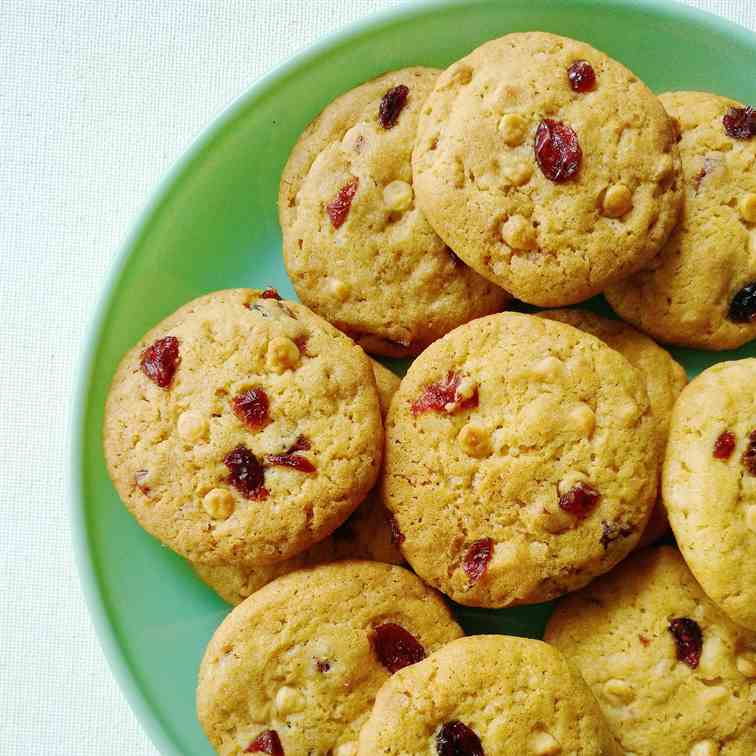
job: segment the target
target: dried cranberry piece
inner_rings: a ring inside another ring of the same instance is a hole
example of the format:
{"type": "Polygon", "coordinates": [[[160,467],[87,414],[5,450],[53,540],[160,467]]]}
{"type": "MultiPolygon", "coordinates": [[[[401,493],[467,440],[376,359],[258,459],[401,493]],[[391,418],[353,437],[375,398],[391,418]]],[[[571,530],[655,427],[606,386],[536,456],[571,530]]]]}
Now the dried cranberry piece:
{"type": "Polygon", "coordinates": [[[651,644],[649,643],[651,642],[649,638],[642,634],[638,635],[639,640],[644,647],[646,647],[651,644]]]}
{"type": "Polygon", "coordinates": [[[473,583],[477,582],[487,571],[488,564],[492,558],[494,547],[494,542],[490,537],[474,541],[465,554],[463,562],[463,569],[473,583]]]}
{"type": "Polygon", "coordinates": [[[724,127],[726,133],[733,138],[741,140],[747,140],[756,135],[756,111],[752,106],[747,106],[743,108],[730,108],[724,116],[722,120],[724,127]]]}
{"type": "Polygon", "coordinates": [[[624,538],[629,536],[634,532],[634,528],[628,526],[622,527],[618,523],[602,521],[602,535],[599,540],[605,551],[608,549],[609,544],[617,540],[621,537],[624,538]]]}
{"type": "Polygon", "coordinates": [[[261,293],[261,298],[266,299],[270,299],[281,300],[281,296],[275,288],[269,287],[261,293]]]}
{"type": "Polygon", "coordinates": [[[137,470],[134,477],[136,485],[143,494],[147,495],[150,491],[150,487],[144,484],[144,482],[148,475],[148,471],[143,469],[137,470]]]}
{"type": "Polygon", "coordinates": [[[161,388],[167,388],[171,383],[177,368],[179,357],[179,343],[177,337],[168,336],[156,341],[143,351],[141,358],[141,368],[146,376],[161,388]]]}
{"type": "Polygon", "coordinates": [[[316,468],[309,460],[295,452],[299,451],[309,450],[311,447],[309,440],[301,434],[294,443],[284,454],[278,455],[267,455],[266,462],[271,465],[280,466],[287,466],[302,472],[309,473],[315,472],[316,468]]]}
{"type": "Polygon", "coordinates": [[[387,518],[391,534],[391,542],[398,548],[405,540],[405,535],[401,532],[397,519],[390,513],[387,518]]]}
{"type": "Polygon", "coordinates": [[[670,621],[668,629],[673,636],[677,647],[677,659],[683,662],[694,669],[698,667],[702,649],[703,640],[701,628],[696,621],[686,617],[681,618],[675,618],[670,621]]]}
{"type": "Polygon", "coordinates": [[[258,429],[264,426],[269,420],[269,401],[266,393],[261,387],[254,387],[237,395],[231,402],[233,410],[237,417],[250,429],[258,429]]]}
{"type": "Polygon", "coordinates": [[[311,444],[309,440],[303,435],[299,435],[295,441],[287,451],[286,454],[291,454],[298,451],[305,451],[311,449],[311,444]]]}
{"type": "Polygon", "coordinates": [[[391,674],[405,667],[423,660],[426,655],[424,648],[414,636],[401,626],[395,623],[388,622],[375,627],[370,639],[374,650],[379,660],[391,674]]]}
{"type": "Polygon", "coordinates": [[[284,751],[279,736],[275,730],[267,730],[260,733],[247,747],[244,752],[247,753],[263,753],[272,756],[285,756],[284,751]]]}
{"type": "Polygon", "coordinates": [[[752,476],[756,476],[756,429],[750,433],[749,438],[748,445],[742,456],[742,462],[746,469],[752,476]]]}
{"type": "Polygon", "coordinates": [[[546,178],[556,183],[566,182],[577,174],[582,160],[582,153],[577,136],[573,129],[565,123],[550,119],[544,119],[539,125],[536,131],[534,146],[536,161],[546,178]]]}
{"type": "Polygon", "coordinates": [[[724,460],[729,459],[736,445],[736,437],[731,431],[723,431],[715,441],[713,452],[713,457],[717,459],[724,460]]]}
{"type": "Polygon", "coordinates": [[[728,313],[729,320],[736,323],[750,323],[756,320],[756,281],[748,284],[735,294],[731,302],[728,313]]]}
{"type": "Polygon", "coordinates": [[[227,482],[234,486],[242,495],[251,500],[263,500],[270,494],[264,486],[264,469],[255,456],[246,446],[240,445],[228,453],[224,459],[224,463],[230,472],[227,482]]]}
{"type": "Polygon", "coordinates": [[[575,486],[564,494],[560,496],[558,503],[561,509],[571,514],[579,519],[583,519],[589,515],[593,510],[598,502],[600,495],[598,491],[590,485],[579,481],[575,486]]]}
{"type": "Polygon", "coordinates": [[[426,387],[422,395],[412,403],[411,410],[414,416],[428,411],[443,412],[452,412],[477,406],[478,402],[477,388],[473,395],[467,398],[459,396],[457,391],[461,382],[461,375],[450,371],[444,379],[426,387]]]}
{"type": "Polygon", "coordinates": [[[577,60],[568,69],[567,73],[571,88],[576,92],[583,93],[592,90],[595,86],[596,78],[594,69],[588,61],[584,60],[577,60]]]}
{"type": "Polygon", "coordinates": [[[444,724],[437,734],[436,739],[436,749],[438,756],[485,756],[481,741],[475,732],[463,723],[457,720],[452,720],[444,724]]]}
{"type": "Polygon", "coordinates": [[[341,188],[335,198],[325,207],[334,229],[340,228],[346,220],[351,208],[352,202],[356,194],[358,188],[359,182],[358,178],[354,177],[346,184],[341,188]]]}
{"type": "Polygon", "coordinates": [[[407,98],[409,93],[409,89],[406,85],[400,84],[387,91],[381,101],[379,108],[379,122],[384,129],[391,129],[397,122],[400,114],[406,104],[407,98]]]}
{"type": "Polygon", "coordinates": [[[327,660],[315,659],[317,671],[321,673],[325,673],[329,671],[331,667],[330,662],[327,660]]]}

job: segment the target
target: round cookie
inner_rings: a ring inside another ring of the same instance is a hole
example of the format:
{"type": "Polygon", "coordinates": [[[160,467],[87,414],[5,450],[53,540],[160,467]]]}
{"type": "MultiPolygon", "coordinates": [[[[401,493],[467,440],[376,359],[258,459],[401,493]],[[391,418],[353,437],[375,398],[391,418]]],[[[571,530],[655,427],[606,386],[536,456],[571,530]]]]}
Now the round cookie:
{"type": "Polygon", "coordinates": [[[417,67],[384,74],[337,98],[306,128],[291,154],[281,180],[279,196],[279,217],[283,235],[284,259],[289,276],[302,301],[353,338],[370,353],[399,357],[415,354],[453,328],[476,317],[498,311],[510,297],[462,263],[437,236],[414,200],[411,156],[420,110],[440,71],[417,67]]]}
{"type": "Polygon", "coordinates": [[[656,259],[647,268],[629,279],[607,289],[606,298],[620,316],[660,340],[685,346],[717,350],[736,348],[756,337],[756,138],[737,139],[727,133],[722,119],[730,109],[743,107],[735,101],[706,92],[670,92],[659,97],[679,128],[679,144],[684,175],[685,202],[680,222],[656,259]]]}
{"type": "Polygon", "coordinates": [[[412,364],[393,400],[386,424],[386,452],[382,491],[386,505],[395,516],[402,552],[418,574],[461,604],[492,607],[544,601],[581,586],[612,567],[635,546],[648,519],[656,495],[657,463],[654,422],[642,378],[626,359],[598,339],[569,326],[532,315],[501,313],[463,325],[432,345],[412,364]]]}
{"type": "MultiPolygon", "coordinates": [[[[621,354],[642,373],[656,427],[656,440],[660,474],[665,452],[670,422],[674,404],[687,382],[687,376],[684,369],[667,351],[660,347],[648,337],[622,322],[602,317],[586,310],[567,309],[538,312],[538,315],[562,322],[587,332],[599,338],[621,354]]],[[[668,519],[660,496],[638,546],[648,545],[663,535],[668,528],[668,519]]]]}
{"type": "MultiPolygon", "coordinates": [[[[306,566],[345,559],[363,559],[401,565],[403,558],[394,542],[388,513],[378,500],[376,494],[371,492],[350,518],[328,537],[288,560],[270,565],[250,566],[230,564],[213,564],[193,563],[192,567],[201,579],[228,603],[234,605],[238,604],[251,594],[276,578],[306,566]]],[[[398,388],[400,381],[396,375],[376,361],[370,360],[378,390],[382,416],[386,414],[392,397],[398,388]]]]}
{"type": "Polygon", "coordinates": [[[276,292],[238,289],[211,293],[187,304],[150,331],[123,359],[116,372],[106,404],[103,437],[108,470],[121,499],[144,528],[180,554],[195,562],[265,564],[288,559],[330,534],[350,515],[374,484],[381,464],[383,434],[378,395],[369,360],[360,348],[301,304],[278,301],[276,292]]]}
{"type": "Polygon", "coordinates": [[[753,576],[756,566],[756,358],[715,364],[695,378],[683,392],[675,407],[664,466],[662,494],[679,547],[689,567],[705,591],[731,619],[756,632],[756,585],[753,576]]]}
{"type": "Polygon", "coordinates": [[[542,32],[513,33],[482,45],[441,74],[423,109],[412,160],[418,204],[438,233],[467,264],[523,301],[553,307],[582,301],[641,268],[657,253],[676,223],[682,199],[679,157],[671,122],[658,100],[633,73],[603,53],[581,42],[542,32]],[[581,76],[585,91],[575,91],[570,78],[576,64],[595,77],[581,76]]]}
{"type": "Polygon", "coordinates": [[[540,641],[513,637],[492,635],[468,637],[453,641],[421,662],[396,673],[380,689],[371,715],[360,734],[358,756],[402,756],[512,754],[551,756],[558,754],[581,754],[585,756],[620,756],[620,751],[588,687],[557,650],[540,641]]]}
{"type": "Polygon", "coordinates": [[[235,608],[218,628],[207,649],[199,673],[197,704],[199,719],[215,751],[223,756],[256,751],[253,743],[278,742],[286,756],[307,756],[311,754],[355,755],[358,732],[371,711],[376,693],[393,672],[416,661],[463,634],[440,597],[404,568],[377,563],[351,561],[301,570],[273,581],[235,608]]]}
{"type": "Polygon", "coordinates": [[[687,568],[679,553],[670,546],[639,551],[613,572],[559,602],[547,626],[545,639],[563,652],[577,668],[594,693],[607,720],[625,753],[640,756],[671,754],[682,756],[752,756],[756,751],[756,634],[735,625],[708,599],[687,568]]]}

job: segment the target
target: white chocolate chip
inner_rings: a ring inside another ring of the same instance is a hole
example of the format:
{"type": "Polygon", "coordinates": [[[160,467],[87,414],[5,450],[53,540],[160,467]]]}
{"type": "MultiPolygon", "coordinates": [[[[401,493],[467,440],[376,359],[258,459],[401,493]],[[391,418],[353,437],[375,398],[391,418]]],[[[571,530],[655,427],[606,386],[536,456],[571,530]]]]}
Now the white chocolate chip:
{"type": "Polygon", "coordinates": [[[561,746],[554,736],[547,732],[543,731],[537,731],[530,736],[529,743],[530,752],[536,756],[554,756],[562,752],[561,746]]]}
{"type": "Polygon", "coordinates": [[[477,389],[477,384],[470,377],[463,377],[460,382],[456,390],[456,396],[465,399],[469,399],[473,397],[477,389]]]}
{"type": "Polygon", "coordinates": [[[331,276],[326,283],[326,289],[330,294],[340,301],[344,302],[348,298],[350,291],[349,285],[340,279],[331,276]]]}
{"type": "Polygon", "coordinates": [[[556,502],[554,504],[544,508],[542,512],[537,519],[537,524],[544,530],[552,534],[559,534],[575,526],[574,518],[566,512],[561,509],[556,502]]]}
{"type": "Polygon", "coordinates": [[[751,678],[756,678],[756,652],[751,651],[741,653],[737,658],[736,665],[739,672],[746,677],[751,678]]]}
{"type": "Polygon", "coordinates": [[[611,703],[616,706],[622,706],[627,704],[634,700],[635,694],[631,686],[626,681],[618,679],[610,679],[604,684],[603,689],[604,694],[611,703]]]}
{"type": "Polygon", "coordinates": [[[177,430],[179,435],[183,440],[193,442],[199,440],[205,433],[207,429],[207,420],[198,412],[189,410],[182,413],[179,417],[177,423],[177,430]]]}
{"type": "Polygon", "coordinates": [[[469,423],[462,428],[458,436],[459,443],[464,452],[470,456],[478,458],[484,457],[490,454],[491,448],[489,435],[481,428],[473,423],[469,423]]]}
{"type": "Polygon", "coordinates": [[[290,339],[286,337],[275,337],[269,342],[267,354],[267,362],[269,367],[277,372],[281,372],[294,367],[299,363],[300,357],[299,347],[290,339]]]}
{"type": "Polygon", "coordinates": [[[532,366],[530,370],[532,377],[551,382],[556,382],[560,380],[564,377],[565,370],[564,365],[558,358],[548,355],[540,360],[532,366]]]}
{"type": "Polygon", "coordinates": [[[566,413],[566,420],[569,427],[585,437],[590,437],[595,427],[595,415],[592,409],[586,404],[582,402],[578,402],[571,406],[566,413]]]}
{"type": "Polygon", "coordinates": [[[353,741],[349,741],[339,745],[335,748],[333,752],[333,756],[356,756],[357,752],[358,752],[356,743],[353,741]]]}
{"type": "Polygon", "coordinates": [[[746,193],[740,200],[738,206],[743,220],[750,223],[756,223],[756,193],[746,193]]]}
{"type": "Polygon", "coordinates": [[[208,515],[214,519],[227,519],[233,512],[235,507],[233,495],[229,491],[219,488],[215,488],[208,492],[203,499],[203,508],[208,515]]]}
{"type": "Polygon", "coordinates": [[[617,218],[627,213],[632,207],[632,194],[629,188],[622,184],[616,184],[607,188],[602,201],[602,213],[606,216],[613,218],[617,218]]]}
{"type": "Polygon", "coordinates": [[[533,170],[532,165],[528,162],[522,159],[514,158],[503,163],[501,170],[504,177],[508,182],[515,186],[521,186],[528,182],[532,176],[533,170]]]}
{"type": "Polygon", "coordinates": [[[700,693],[700,699],[706,706],[717,704],[729,699],[729,693],[727,688],[723,686],[708,686],[700,693]]]}
{"type": "Polygon", "coordinates": [[[407,210],[411,207],[414,196],[412,187],[409,183],[399,180],[395,180],[384,187],[383,194],[384,202],[389,209],[393,211],[402,212],[407,210]]]}
{"type": "Polygon", "coordinates": [[[589,484],[588,477],[583,473],[579,471],[570,471],[563,475],[558,484],[557,488],[559,495],[564,495],[576,487],[580,483],[585,484],[589,484]]]}
{"type": "Polygon", "coordinates": [[[509,217],[500,227],[500,233],[504,242],[514,249],[527,250],[537,249],[537,241],[534,228],[524,216],[517,214],[509,217]]]}
{"type": "Polygon", "coordinates": [[[282,686],[275,695],[275,707],[278,713],[284,716],[296,712],[301,711],[304,707],[305,703],[304,698],[300,692],[293,688],[288,686],[282,686]]]}
{"type": "Polygon", "coordinates": [[[718,756],[720,749],[717,743],[711,740],[706,740],[704,741],[700,741],[693,745],[689,753],[689,756],[718,756]]]}
{"type": "Polygon", "coordinates": [[[514,113],[510,113],[502,116],[499,122],[498,128],[504,142],[509,146],[513,147],[523,143],[526,133],[527,123],[521,115],[514,113]]]}

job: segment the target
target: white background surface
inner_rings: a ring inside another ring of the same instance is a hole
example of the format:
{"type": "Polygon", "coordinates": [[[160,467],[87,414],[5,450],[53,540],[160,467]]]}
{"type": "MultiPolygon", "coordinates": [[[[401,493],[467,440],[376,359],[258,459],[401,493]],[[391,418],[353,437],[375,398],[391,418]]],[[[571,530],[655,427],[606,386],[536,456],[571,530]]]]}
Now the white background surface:
{"type": "MultiPolygon", "coordinates": [[[[0,471],[0,755],[127,756],[156,753],[121,697],[95,638],[79,586],[71,548],[65,481],[68,449],[65,421],[84,330],[118,246],[162,174],[217,112],[261,75],[313,40],[377,9],[398,5],[398,0],[205,0],[99,1],[0,0],[0,471]]],[[[696,0],[690,3],[756,29],[756,0],[696,0]]]]}

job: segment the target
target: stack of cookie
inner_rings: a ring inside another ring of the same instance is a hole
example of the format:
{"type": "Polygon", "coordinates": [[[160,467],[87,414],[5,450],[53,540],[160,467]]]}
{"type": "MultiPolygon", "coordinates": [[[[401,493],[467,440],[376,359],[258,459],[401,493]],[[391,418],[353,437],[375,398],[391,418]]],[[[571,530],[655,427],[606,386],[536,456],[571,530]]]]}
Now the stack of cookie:
{"type": "Polygon", "coordinates": [[[756,359],[719,364],[686,386],[684,369],[654,340],[715,350],[736,347],[756,338],[756,112],[712,93],[680,92],[656,97],[630,70],[586,44],[533,31],[486,43],[444,71],[416,67],[386,74],[336,99],[303,132],[282,174],[279,202],[285,266],[303,304],[282,300],[273,289],[236,289],[209,294],[184,306],[145,336],[119,365],[106,405],[104,442],[109,472],[124,503],[146,530],[191,562],[199,576],[235,608],[218,628],[201,664],[198,693],[199,718],[216,752],[330,756],[535,754],[741,755],[756,753],[756,592],[749,577],[756,563],[756,359]],[[561,598],[542,641],[462,634],[441,594],[460,604],[497,609],[561,598]],[[602,292],[625,323],[566,307],[602,292]],[[402,380],[366,355],[416,358],[402,380]],[[670,522],[678,545],[634,551],[664,536],[670,522]],[[546,312],[502,312],[513,296],[546,312]]]}

